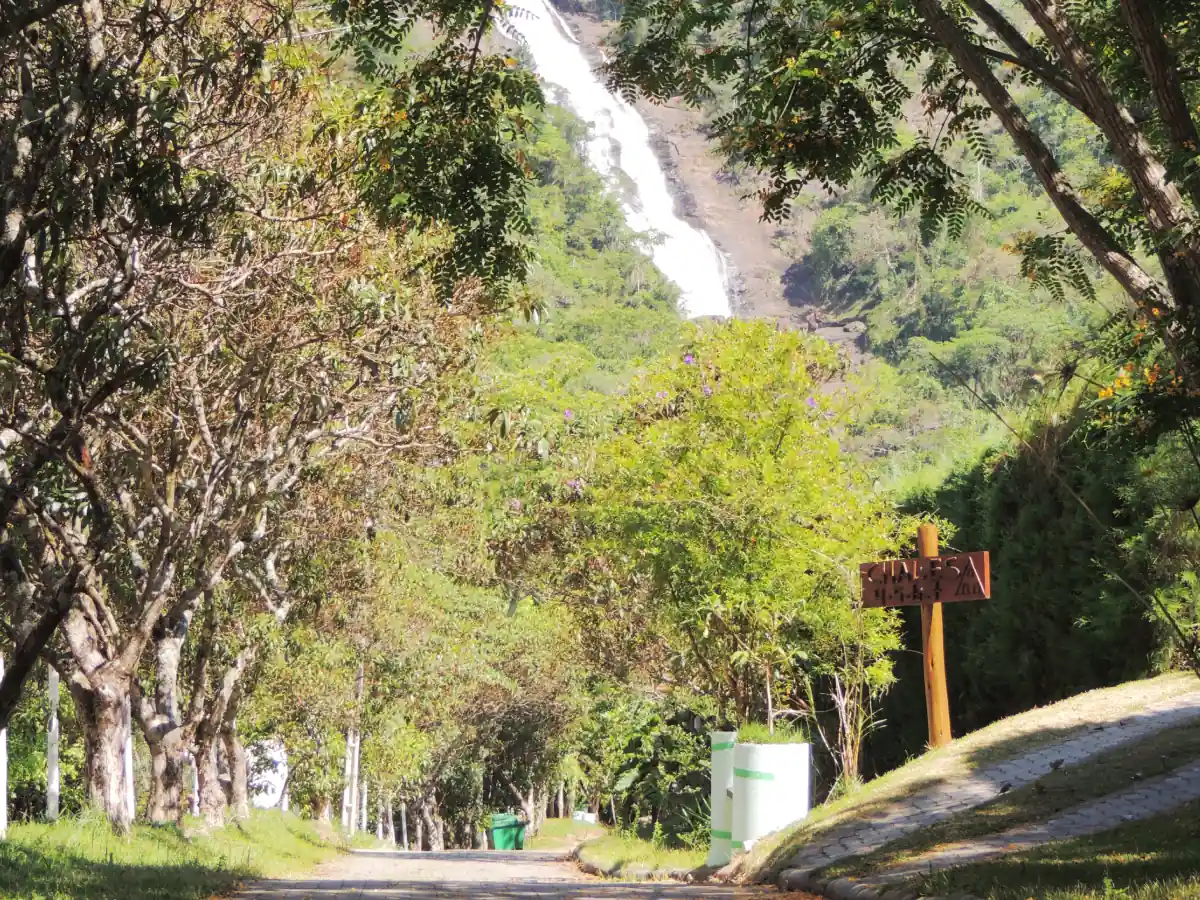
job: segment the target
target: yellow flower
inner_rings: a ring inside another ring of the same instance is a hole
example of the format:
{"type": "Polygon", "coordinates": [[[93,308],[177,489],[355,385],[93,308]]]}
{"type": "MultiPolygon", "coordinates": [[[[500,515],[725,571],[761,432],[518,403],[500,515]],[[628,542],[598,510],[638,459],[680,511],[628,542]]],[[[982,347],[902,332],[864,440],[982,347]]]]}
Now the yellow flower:
{"type": "Polygon", "coordinates": [[[1106,399],[1110,398],[1114,395],[1114,391],[1112,387],[1107,387],[1100,390],[1098,395],[1100,399],[1106,399]]]}

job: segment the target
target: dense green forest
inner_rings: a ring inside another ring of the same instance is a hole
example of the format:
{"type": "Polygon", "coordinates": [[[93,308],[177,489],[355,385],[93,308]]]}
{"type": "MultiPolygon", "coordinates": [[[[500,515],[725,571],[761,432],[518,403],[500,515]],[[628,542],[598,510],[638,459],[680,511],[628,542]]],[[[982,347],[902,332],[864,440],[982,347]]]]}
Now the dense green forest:
{"type": "MultiPolygon", "coordinates": [[[[493,3],[332,3],[299,12],[287,4],[55,0],[32,8],[0,0],[4,231],[0,238],[0,488],[4,674],[0,702],[9,742],[9,811],[19,820],[47,814],[47,754],[57,754],[62,813],[98,808],[118,831],[198,816],[209,829],[248,816],[251,796],[287,754],[281,803],[351,829],[363,822],[428,849],[477,846],[488,813],[519,808],[531,824],[578,807],[665,844],[706,845],[708,731],[720,727],[787,728],[813,742],[820,798],[839,795],[923,749],[925,726],[915,615],[860,606],[858,563],[913,554],[917,523],[935,520],[948,548],[992,551],[994,597],[946,612],[956,732],[1090,688],[1197,663],[1200,446],[1193,428],[1200,271],[1193,163],[1168,84],[1131,142],[1111,117],[1148,90],[1141,33],[1105,4],[1076,4],[1067,22],[1017,17],[1046,47],[997,31],[990,4],[769,3],[686,15],[649,0],[599,10],[618,19],[607,74],[614,86],[653,99],[684,97],[704,119],[733,179],[761,201],[793,263],[785,288],[832,320],[863,323],[859,361],[809,334],[756,321],[688,322],[649,253],[655,237],[630,230],[615,190],[584,163],[588,124],[546,99],[493,3]],[[1067,38],[1075,32],[1112,52],[1075,72],[1067,38]]],[[[1190,4],[1161,5],[1186,34],[1190,4]]]]}

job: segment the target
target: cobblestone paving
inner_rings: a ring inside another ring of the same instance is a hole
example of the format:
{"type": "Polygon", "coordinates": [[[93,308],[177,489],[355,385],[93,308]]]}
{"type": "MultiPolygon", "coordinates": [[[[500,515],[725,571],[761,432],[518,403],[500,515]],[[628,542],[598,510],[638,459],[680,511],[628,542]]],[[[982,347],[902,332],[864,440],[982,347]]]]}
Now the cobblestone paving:
{"type": "Polygon", "coordinates": [[[1045,821],[1021,826],[987,837],[948,844],[895,868],[865,879],[868,883],[879,884],[897,883],[919,874],[966,864],[976,863],[1011,853],[1025,851],[1050,841],[1068,840],[1111,829],[1124,823],[1162,814],[1200,797],[1200,761],[1167,774],[1143,781],[1132,787],[1073,807],[1045,821]]]}
{"type": "Polygon", "coordinates": [[[261,881],[250,886],[237,895],[238,900],[656,900],[748,900],[776,893],[772,889],[651,883],[623,884],[587,878],[561,854],[529,852],[452,851],[436,853],[374,852],[349,854],[321,868],[311,878],[261,881]]]}
{"type": "MultiPolygon", "coordinates": [[[[1033,782],[1051,771],[1051,763],[1070,765],[1166,728],[1177,726],[1200,716],[1200,694],[1191,693],[1150,704],[1140,713],[1124,716],[1107,724],[1095,724],[1073,737],[1037,749],[957,778],[945,781],[906,799],[889,804],[874,812],[821,835],[820,842],[805,846],[792,859],[788,866],[801,870],[817,869],[842,859],[869,853],[899,838],[993,799],[1004,789],[1011,790],[1033,782]]],[[[1107,828],[1121,823],[1117,814],[1107,828]]]]}

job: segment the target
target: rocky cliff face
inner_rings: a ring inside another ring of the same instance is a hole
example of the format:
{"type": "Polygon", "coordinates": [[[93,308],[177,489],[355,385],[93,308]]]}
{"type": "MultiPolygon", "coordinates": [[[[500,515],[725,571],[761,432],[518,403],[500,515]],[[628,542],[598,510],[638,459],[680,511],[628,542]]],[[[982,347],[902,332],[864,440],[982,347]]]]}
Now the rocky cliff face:
{"type": "MultiPolygon", "coordinates": [[[[735,272],[733,282],[735,315],[770,318],[786,325],[816,332],[828,340],[855,348],[862,331],[860,323],[839,324],[825,320],[818,299],[811,294],[801,267],[783,247],[804,252],[810,221],[793,220],[781,227],[761,220],[761,206],[753,194],[755,186],[723,172],[719,160],[712,152],[701,115],[681,104],[656,105],[639,101],[638,108],[654,133],[654,148],[675,191],[679,212],[692,223],[708,232],[735,272]]],[[[594,65],[601,63],[601,44],[611,24],[584,13],[565,11],[564,16],[588,51],[594,65]]]]}

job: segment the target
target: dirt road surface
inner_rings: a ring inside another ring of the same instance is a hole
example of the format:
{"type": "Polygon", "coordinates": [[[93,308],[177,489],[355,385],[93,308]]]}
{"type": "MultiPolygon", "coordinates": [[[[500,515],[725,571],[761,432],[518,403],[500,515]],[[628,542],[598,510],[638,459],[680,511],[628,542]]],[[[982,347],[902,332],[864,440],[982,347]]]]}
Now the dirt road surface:
{"type": "Polygon", "coordinates": [[[290,880],[271,880],[254,883],[237,895],[238,900],[449,900],[642,900],[747,900],[780,896],[772,889],[649,883],[628,884],[599,880],[581,874],[562,854],[529,852],[450,851],[435,853],[361,852],[344,856],[321,868],[309,878],[290,880]]]}

